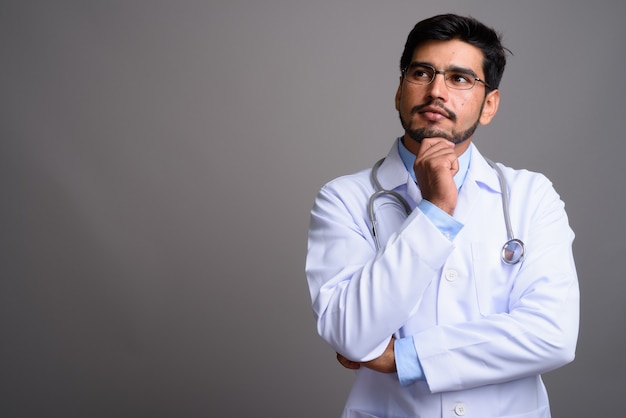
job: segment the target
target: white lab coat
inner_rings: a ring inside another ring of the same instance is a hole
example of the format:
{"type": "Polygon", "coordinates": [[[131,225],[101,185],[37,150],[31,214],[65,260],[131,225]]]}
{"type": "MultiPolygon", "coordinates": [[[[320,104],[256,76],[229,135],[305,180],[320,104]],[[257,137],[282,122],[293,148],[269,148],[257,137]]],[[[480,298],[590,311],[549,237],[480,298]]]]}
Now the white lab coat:
{"type": "Polygon", "coordinates": [[[510,217],[515,236],[526,243],[526,257],[517,265],[506,265],[500,258],[501,248],[507,238],[498,177],[473,144],[471,161],[465,182],[460,191],[454,217],[464,225],[454,240],[446,238],[415,205],[421,200],[420,192],[404,167],[395,142],[379,171],[379,180],[385,189],[393,189],[404,195],[413,210],[409,217],[392,197],[380,197],[375,204],[383,250],[377,254],[366,204],[374,190],[369,169],[333,180],[320,190],[311,213],[306,271],[318,333],[334,350],[355,361],[368,361],[381,355],[393,334],[398,338],[412,336],[426,379],[404,387],[399,384],[397,374],[383,374],[363,367],[358,371],[342,417],[429,418],[441,417],[490,418],[544,418],[550,416],[547,394],[540,375],[573,361],[578,332],[579,310],[579,289],[572,253],[573,232],[569,226],[564,204],[544,175],[502,166],[510,193],[510,217]]]}

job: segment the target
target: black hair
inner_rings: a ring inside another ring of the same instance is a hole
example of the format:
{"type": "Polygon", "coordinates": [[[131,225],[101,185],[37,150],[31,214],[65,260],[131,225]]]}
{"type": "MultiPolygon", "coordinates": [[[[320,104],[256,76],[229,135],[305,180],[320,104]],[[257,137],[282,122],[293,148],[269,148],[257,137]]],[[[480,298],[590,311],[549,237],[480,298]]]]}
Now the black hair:
{"type": "Polygon", "coordinates": [[[402,70],[409,66],[415,49],[424,42],[432,40],[439,40],[443,41],[457,39],[463,41],[480,49],[484,55],[483,68],[486,83],[493,89],[497,89],[500,83],[506,63],[506,52],[511,52],[501,44],[501,35],[491,28],[473,18],[460,16],[453,14],[442,14],[418,22],[408,36],[400,62],[400,69],[402,70]]]}

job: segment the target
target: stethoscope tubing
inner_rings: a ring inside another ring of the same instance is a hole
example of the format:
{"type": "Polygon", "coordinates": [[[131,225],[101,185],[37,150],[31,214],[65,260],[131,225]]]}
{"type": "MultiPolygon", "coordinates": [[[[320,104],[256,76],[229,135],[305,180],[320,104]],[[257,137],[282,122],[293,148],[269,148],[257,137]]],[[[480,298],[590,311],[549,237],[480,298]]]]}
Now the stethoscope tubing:
{"type": "Polygon", "coordinates": [[[376,190],[370,197],[368,203],[368,213],[372,226],[372,233],[374,237],[377,250],[380,251],[381,247],[377,230],[377,220],[374,211],[374,203],[377,198],[384,195],[390,195],[396,198],[403,206],[408,216],[411,212],[410,206],[404,197],[394,190],[390,190],[384,189],[378,180],[377,176],[378,170],[384,159],[384,157],[375,163],[371,172],[371,178],[376,190]]]}
{"type": "Polygon", "coordinates": [[[515,238],[510,218],[508,187],[504,178],[504,174],[499,166],[489,159],[485,158],[487,162],[497,173],[501,189],[502,204],[505,223],[508,239],[503,246],[501,252],[501,260],[507,264],[516,264],[525,256],[525,243],[519,239],[515,238]]]}

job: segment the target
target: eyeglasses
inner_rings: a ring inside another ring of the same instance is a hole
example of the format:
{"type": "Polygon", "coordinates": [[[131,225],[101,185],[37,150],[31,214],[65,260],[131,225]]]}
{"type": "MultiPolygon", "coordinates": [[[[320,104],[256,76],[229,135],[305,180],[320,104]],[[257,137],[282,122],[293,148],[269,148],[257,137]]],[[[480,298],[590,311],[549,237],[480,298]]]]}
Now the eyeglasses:
{"type": "Polygon", "coordinates": [[[473,88],[477,82],[484,84],[487,88],[491,88],[485,81],[480,79],[472,72],[461,69],[453,69],[442,71],[437,70],[430,65],[414,63],[401,70],[405,80],[413,84],[422,85],[427,85],[433,82],[437,74],[443,75],[446,86],[452,89],[465,90],[473,88]]]}

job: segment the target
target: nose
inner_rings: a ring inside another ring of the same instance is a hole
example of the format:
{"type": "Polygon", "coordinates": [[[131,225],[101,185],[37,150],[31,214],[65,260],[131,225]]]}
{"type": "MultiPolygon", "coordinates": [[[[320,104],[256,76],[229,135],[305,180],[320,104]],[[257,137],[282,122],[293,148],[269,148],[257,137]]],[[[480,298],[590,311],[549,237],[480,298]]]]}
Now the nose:
{"type": "Polygon", "coordinates": [[[445,102],[447,99],[448,92],[448,88],[445,82],[445,74],[441,71],[436,71],[432,82],[427,85],[429,92],[429,96],[435,99],[441,99],[445,102]]]}

